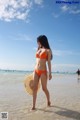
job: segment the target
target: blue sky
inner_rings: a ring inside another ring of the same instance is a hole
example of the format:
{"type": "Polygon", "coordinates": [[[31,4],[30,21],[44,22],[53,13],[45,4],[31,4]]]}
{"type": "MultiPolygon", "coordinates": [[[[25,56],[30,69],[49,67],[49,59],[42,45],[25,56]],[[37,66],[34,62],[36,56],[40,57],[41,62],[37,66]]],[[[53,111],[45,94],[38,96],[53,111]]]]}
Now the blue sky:
{"type": "Polygon", "coordinates": [[[0,68],[5,69],[11,69],[34,70],[35,62],[36,59],[35,56],[37,45],[36,39],[39,35],[44,34],[47,36],[53,53],[52,67],[52,71],[76,71],[79,67],[80,69],[80,3],[71,4],[65,3],[60,4],[56,3],[56,0],[6,0],[0,0],[0,68]]]}

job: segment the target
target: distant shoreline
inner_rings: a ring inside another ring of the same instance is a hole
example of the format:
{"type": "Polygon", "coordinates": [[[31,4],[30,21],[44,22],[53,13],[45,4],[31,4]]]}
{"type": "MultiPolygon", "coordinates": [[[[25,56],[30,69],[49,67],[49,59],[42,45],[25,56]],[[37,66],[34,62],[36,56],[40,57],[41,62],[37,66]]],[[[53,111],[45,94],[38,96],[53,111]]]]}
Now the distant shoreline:
{"type": "MultiPolygon", "coordinates": [[[[10,72],[11,73],[32,73],[34,71],[30,70],[18,70],[6,69],[0,69],[0,72],[5,72],[6,73],[10,72]]],[[[54,71],[56,72],[52,72],[52,74],[76,74],[76,72],[66,72],[54,71]]]]}

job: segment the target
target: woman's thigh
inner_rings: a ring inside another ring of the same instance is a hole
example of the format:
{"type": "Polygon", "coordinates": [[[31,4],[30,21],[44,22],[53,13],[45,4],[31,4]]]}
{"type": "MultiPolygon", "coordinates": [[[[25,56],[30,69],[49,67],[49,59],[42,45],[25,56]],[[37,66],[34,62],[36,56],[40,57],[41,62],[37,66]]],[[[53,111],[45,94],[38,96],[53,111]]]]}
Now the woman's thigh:
{"type": "Polygon", "coordinates": [[[47,75],[43,74],[41,74],[41,81],[42,87],[43,89],[47,88],[47,75]]]}
{"type": "Polygon", "coordinates": [[[34,87],[37,87],[39,82],[39,77],[35,71],[33,74],[34,83],[34,87]]]}

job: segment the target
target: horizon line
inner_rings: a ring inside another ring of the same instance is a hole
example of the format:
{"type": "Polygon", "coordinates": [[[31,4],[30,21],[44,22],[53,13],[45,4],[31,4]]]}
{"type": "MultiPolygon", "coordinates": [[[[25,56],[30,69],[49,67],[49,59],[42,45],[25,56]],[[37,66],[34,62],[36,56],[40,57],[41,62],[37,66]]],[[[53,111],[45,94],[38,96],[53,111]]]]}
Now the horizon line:
{"type": "MultiPolygon", "coordinates": [[[[5,72],[9,71],[16,72],[14,71],[23,72],[33,72],[35,70],[27,70],[15,69],[4,69],[0,68],[0,71],[7,71],[5,72]]],[[[60,71],[56,70],[58,71],[52,71],[52,73],[76,73],[76,70],[75,72],[65,71],[60,71]]]]}

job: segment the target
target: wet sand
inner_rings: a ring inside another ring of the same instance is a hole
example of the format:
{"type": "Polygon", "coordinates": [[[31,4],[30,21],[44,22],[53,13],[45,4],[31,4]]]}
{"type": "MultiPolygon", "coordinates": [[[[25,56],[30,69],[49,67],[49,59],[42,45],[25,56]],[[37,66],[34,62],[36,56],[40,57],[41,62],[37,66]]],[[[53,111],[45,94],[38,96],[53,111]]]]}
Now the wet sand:
{"type": "Polygon", "coordinates": [[[67,75],[67,74],[65,75],[53,74],[53,79],[49,81],[48,82],[48,88],[50,92],[51,98],[51,107],[47,107],[45,94],[43,92],[41,88],[40,89],[37,96],[36,110],[34,111],[31,110],[32,104],[32,96],[31,96],[26,92],[25,91],[23,82],[25,75],[25,74],[1,73],[0,74],[0,112],[8,112],[8,120],[80,120],[80,79],[78,79],[77,75],[73,74],[67,75]]]}

